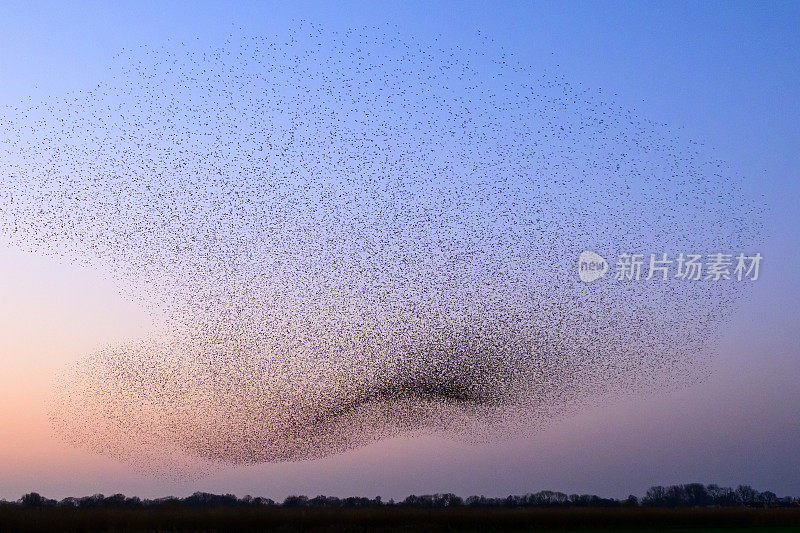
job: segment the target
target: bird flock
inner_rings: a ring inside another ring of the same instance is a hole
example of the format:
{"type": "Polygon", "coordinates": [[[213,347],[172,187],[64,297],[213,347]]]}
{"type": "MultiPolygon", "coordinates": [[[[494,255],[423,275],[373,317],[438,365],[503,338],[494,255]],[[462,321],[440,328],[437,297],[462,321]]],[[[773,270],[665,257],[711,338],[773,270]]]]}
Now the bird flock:
{"type": "Polygon", "coordinates": [[[631,390],[662,390],[703,376],[716,331],[746,289],[744,284],[666,280],[579,282],[576,262],[581,250],[593,250],[608,258],[623,253],[750,251],[757,237],[760,208],[742,194],[741,179],[703,145],[616,103],[602,92],[568,81],[556,72],[535,71],[487,38],[480,47],[452,46],[411,38],[390,27],[370,27],[335,33],[303,21],[282,37],[232,35],[222,46],[175,42],[121,53],[110,75],[90,90],[6,108],[0,114],[0,239],[4,244],[88,266],[118,281],[122,291],[158,317],[158,327],[146,338],[121,340],[75,362],[55,384],[50,414],[54,428],[68,442],[165,476],[219,466],[322,458],[393,436],[429,433],[476,443],[536,432],[554,418],[631,390]]]}

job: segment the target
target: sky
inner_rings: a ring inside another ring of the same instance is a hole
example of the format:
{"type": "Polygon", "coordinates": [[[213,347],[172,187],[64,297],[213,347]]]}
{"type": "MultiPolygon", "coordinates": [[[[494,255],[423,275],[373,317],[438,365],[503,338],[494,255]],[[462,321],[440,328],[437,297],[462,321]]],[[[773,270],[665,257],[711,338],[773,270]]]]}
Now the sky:
{"type": "Polygon", "coordinates": [[[97,271],[4,246],[0,251],[0,497],[10,499],[34,490],[50,497],[120,492],[142,496],[184,495],[199,490],[282,498],[292,493],[400,497],[413,493],[449,492],[498,496],[547,489],[620,497],[643,493],[650,485],[689,482],[715,483],[726,486],[744,483],[783,495],[800,495],[800,400],[800,294],[794,270],[800,259],[797,170],[800,166],[800,31],[800,7],[793,3],[525,3],[324,3],[35,3],[10,2],[0,5],[0,105],[13,107],[92,88],[107,77],[123,50],[175,41],[199,47],[224,43],[229,36],[281,33],[302,19],[335,30],[390,23],[402,34],[423,41],[437,39],[449,46],[479,47],[485,35],[533,69],[550,69],[587,87],[602,89],[623,106],[690,139],[699,140],[744,177],[744,194],[765,203],[759,251],[765,257],[760,278],[727,318],[718,339],[710,376],[700,383],[658,393],[622,395],[557,419],[533,436],[486,445],[472,445],[437,437],[397,437],[319,460],[227,468],[193,481],[171,481],[136,472],[125,464],[64,444],[50,429],[45,405],[53,378],[63,366],[116,339],[135,337],[151,328],[153,318],[97,271]]]}

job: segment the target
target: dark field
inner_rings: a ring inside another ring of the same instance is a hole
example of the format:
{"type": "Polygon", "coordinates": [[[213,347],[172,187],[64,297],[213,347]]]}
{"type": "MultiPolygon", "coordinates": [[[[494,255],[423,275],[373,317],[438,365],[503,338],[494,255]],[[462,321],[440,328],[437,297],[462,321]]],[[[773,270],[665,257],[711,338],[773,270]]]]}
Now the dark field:
{"type": "Polygon", "coordinates": [[[800,531],[800,508],[679,508],[675,509],[643,508],[590,509],[480,508],[422,509],[397,506],[348,509],[257,507],[252,508],[232,507],[191,508],[183,506],[129,509],[82,509],[76,508],[3,506],[0,510],[0,531],[267,531],[290,532],[400,532],[422,531],[446,532],[579,531],[638,531],[656,532],[681,530],[738,532],[751,531],[783,532],[800,531]]]}

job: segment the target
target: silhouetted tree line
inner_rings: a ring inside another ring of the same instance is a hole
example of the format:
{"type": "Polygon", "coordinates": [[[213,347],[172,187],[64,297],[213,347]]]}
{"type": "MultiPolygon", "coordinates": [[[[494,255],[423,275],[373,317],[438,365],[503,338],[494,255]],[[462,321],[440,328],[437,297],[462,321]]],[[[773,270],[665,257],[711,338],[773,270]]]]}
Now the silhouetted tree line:
{"type": "Polygon", "coordinates": [[[399,502],[392,500],[385,502],[379,497],[372,498],[356,497],[341,498],[320,495],[313,498],[305,496],[289,496],[280,504],[268,498],[246,496],[240,499],[231,494],[217,495],[199,491],[186,498],[141,499],[118,494],[107,496],[100,494],[79,498],[69,497],[59,501],[46,498],[36,493],[28,493],[15,502],[0,501],[0,505],[34,507],[103,508],[132,508],[166,506],[210,507],[263,506],[280,506],[286,508],[311,507],[349,508],[387,506],[399,506],[423,508],[472,507],[542,507],[711,507],[800,507],[800,498],[788,497],[779,497],[771,491],[760,492],[747,485],[740,485],[735,489],[714,485],[690,484],[651,487],[641,499],[633,495],[623,500],[599,497],[595,495],[566,494],[561,492],[546,491],[502,498],[471,496],[465,499],[451,493],[427,495],[411,495],[399,502]]]}

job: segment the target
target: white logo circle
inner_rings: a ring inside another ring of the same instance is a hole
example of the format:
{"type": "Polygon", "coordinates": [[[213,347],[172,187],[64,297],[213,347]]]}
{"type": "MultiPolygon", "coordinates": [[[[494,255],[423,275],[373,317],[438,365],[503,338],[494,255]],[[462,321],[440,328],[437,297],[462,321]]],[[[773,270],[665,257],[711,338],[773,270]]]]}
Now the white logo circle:
{"type": "Polygon", "coordinates": [[[595,252],[589,251],[583,251],[578,258],[578,266],[579,276],[582,281],[587,283],[603,277],[608,270],[608,264],[606,260],[595,252]]]}

